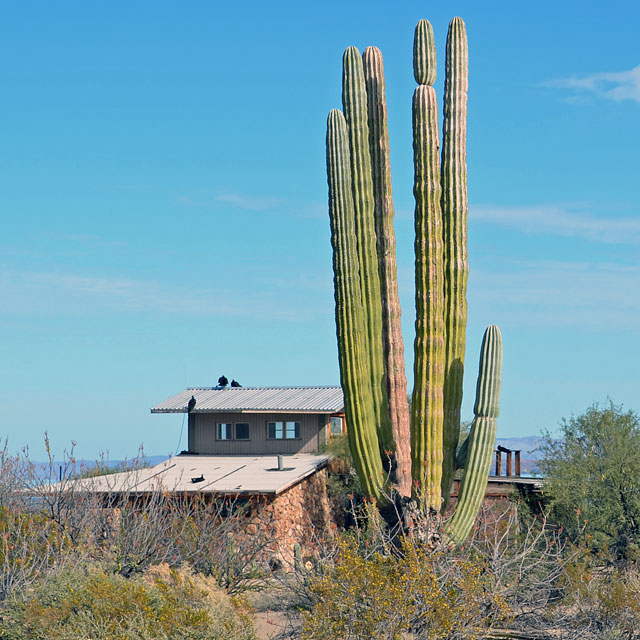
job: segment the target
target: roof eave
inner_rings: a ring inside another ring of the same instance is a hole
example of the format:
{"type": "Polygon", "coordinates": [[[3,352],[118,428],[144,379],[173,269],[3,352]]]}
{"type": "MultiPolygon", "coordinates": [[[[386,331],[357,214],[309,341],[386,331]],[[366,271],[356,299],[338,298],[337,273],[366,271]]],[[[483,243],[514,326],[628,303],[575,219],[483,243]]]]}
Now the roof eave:
{"type": "Polygon", "coordinates": [[[152,414],[159,413],[183,413],[206,414],[218,413],[257,414],[288,413],[317,415],[332,414],[340,414],[344,412],[344,407],[337,409],[330,409],[306,410],[287,408],[251,409],[232,409],[228,408],[212,409],[195,409],[190,412],[186,409],[163,409],[151,408],[150,411],[152,414]]]}

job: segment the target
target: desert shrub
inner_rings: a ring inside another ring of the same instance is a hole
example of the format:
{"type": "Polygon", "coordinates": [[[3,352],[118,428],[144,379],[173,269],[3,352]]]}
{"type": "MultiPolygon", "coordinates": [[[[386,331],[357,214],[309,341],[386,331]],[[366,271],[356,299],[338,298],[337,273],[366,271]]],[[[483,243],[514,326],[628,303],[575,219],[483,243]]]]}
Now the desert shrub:
{"type": "Polygon", "coordinates": [[[454,557],[480,559],[486,569],[485,578],[491,592],[506,602],[510,611],[510,625],[522,629],[534,629],[543,630],[555,626],[557,618],[550,613],[554,604],[562,601],[564,590],[563,577],[567,567],[574,563],[580,551],[568,543],[562,531],[550,523],[544,514],[531,514],[526,503],[515,500],[509,504],[484,505],[480,511],[471,537],[461,546],[450,551],[454,557]]]}
{"type": "Polygon", "coordinates": [[[265,586],[270,574],[265,558],[272,555],[275,543],[258,534],[248,535],[245,529],[247,522],[246,516],[250,507],[231,498],[226,498],[218,501],[191,500],[181,505],[174,520],[174,527],[171,536],[175,543],[177,552],[182,561],[188,562],[199,573],[215,578],[218,585],[231,595],[260,590],[265,586]]]}
{"type": "Polygon", "coordinates": [[[250,537],[242,535],[246,525],[245,506],[235,503],[233,499],[210,501],[201,496],[179,496],[158,492],[140,499],[118,496],[117,500],[96,514],[92,524],[95,538],[101,541],[94,558],[109,562],[116,572],[129,577],[155,564],[168,563],[174,568],[188,563],[199,573],[215,577],[219,586],[232,595],[262,588],[268,575],[263,553],[270,542],[258,535],[250,537]],[[241,545],[236,542],[236,538],[243,540],[241,545]]]}
{"type": "Polygon", "coordinates": [[[564,629],[568,637],[579,638],[586,640],[640,640],[640,572],[633,568],[604,568],[595,566],[591,558],[584,554],[582,558],[568,565],[562,578],[564,598],[554,609],[553,613],[558,626],[564,629]]]}
{"type": "Polygon", "coordinates": [[[139,470],[149,468],[153,466],[150,461],[145,458],[144,452],[142,447],[140,447],[137,456],[131,459],[127,459],[114,463],[110,463],[105,454],[101,454],[95,462],[89,465],[83,464],[75,466],[73,475],[74,479],[80,479],[93,478],[102,476],[139,470]]]}
{"type": "MultiPolygon", "coordinates": [[[[246,526],[246,506],[232,499],[214,501],[201,496],[184,496],[158,489],[143,496],[135,494],[138,468],[133,470],[126,485],[113,492],[95,491],[96,477],[82,477],[73,457],[67,456],[60,472],[46,442],[50,460],[44,466],[31,463],[26,452],[13,457],[0,450],[0,531],[5,537],[0,542],[0,554],[4,544],[7,550],[0,558],[0,601],[13,589],[27,584],[43,571],[60,564],[61,546],[56,542],[64,537],[64,551],[76,561],[96,561],[108,564],[113,571],[128,577],[142,572],[151,565],[165,563],[177,568],[186,563],[202,573],[216,577],[218,584],[232,594],[263,587],[268,572],[264,559],[266,546],[275,542],[259,536],[241,536],[246,526]]],[[[117,476],[109,475],[99,479],[108,486],[117,476]]]]}
{"type": "Polygon", "coordinates": [[[172,570],[167,565],[151,568],[144,574],[131,579],[107,572],[97,565],[89,568],[61,571],[37,582],[29,593],[20,598],[16,596],[7,601],[0,622],[0,639],[9,640],[141,640],[253,640],[254,636],[248,613],[241,603],[235,601],[217,587],[213,580],[191,574],[184,570],[172,570]]]}
{"type": "Polygon", "coordinates": [[[395,553],[384,554],[380,550],[365,554],[352,536],[343,536],[338,545],[333,564],[309,581],[309,589],[312,605],[304,615],[303,638],[310,640],[367,640],[371,638],[397,640],[405,632],[412,632],[416,638],[475,638],[482,629],[504,619],[508,613],[505,601],[489,592],[483,562],[470,559],[458,559],[453,563],[448,561],[445,554],[406,538],[395,553]]]}
{"type": "Polygon", "coordinates": [[[596,554],[607,560],[619,562],[640,561],[640,416],[610,401],[604,408],[594,404],[581,414],[560,423],[560,436],[557,440],[547,431],[540,448],[542,455],[540,467],[545,478],[545,492],[549,498],[550,518],[563,527],[566,533],[575,543],[584,543],[596,554]]]}
{"type": "Polygon", "coordinates": [[[0,602],[7,598],[13,591],[24,589],[44,572],[63,565],[71,553],[71,542],[55,523],[42,515],[22,512],[0,506],[0,602]]]}

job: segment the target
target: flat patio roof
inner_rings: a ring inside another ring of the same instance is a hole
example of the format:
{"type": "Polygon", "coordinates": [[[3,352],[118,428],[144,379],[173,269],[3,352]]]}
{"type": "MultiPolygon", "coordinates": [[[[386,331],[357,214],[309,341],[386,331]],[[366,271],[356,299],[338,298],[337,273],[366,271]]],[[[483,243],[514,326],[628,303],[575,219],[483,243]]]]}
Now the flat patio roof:
{"type": "Polygon", "coordinates": [[[178,455],[152,467],[80,480],[73,483],[73,490],[97,493],[124,493],[139,494],[155,492],[166,492],[196,494],[261,495],[278,495],[327,465],[330,455],[297,454],[282,456],[282,470],[278,470],[278,455],[246,456],[178,455]]]}

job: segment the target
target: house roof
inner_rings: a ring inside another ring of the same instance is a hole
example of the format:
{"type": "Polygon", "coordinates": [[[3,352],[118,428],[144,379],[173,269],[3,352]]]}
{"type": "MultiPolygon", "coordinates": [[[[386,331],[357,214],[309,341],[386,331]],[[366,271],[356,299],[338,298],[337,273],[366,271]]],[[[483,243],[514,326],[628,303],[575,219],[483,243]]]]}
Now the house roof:
{"type": "Polygon", "coordinates": [[[330,458],[326,455],[298,454],[289,456],[282,456],[283,470],[278,470],[278,457],[274,455],[266,456],[223,456],[181,455],[175,456],[153,467],[74,481],[73,491],[86,491],[94,493],[120,493],[141,494],[161,491],[165,492],[240,495],[278,495],[325,466],[330,458]]]}
{"type": "Polygon", "coordinates": [[[262,413],[285,412],[308,413],[335,413],[343,411],[344,401],[341,387],[326,386],[322,387],[202,387],[188,388],[151,408],[151,413],[188,413],[187,405],[192,395],[197,400],[193,413],[237,412],[242,413],[262,413]]]}

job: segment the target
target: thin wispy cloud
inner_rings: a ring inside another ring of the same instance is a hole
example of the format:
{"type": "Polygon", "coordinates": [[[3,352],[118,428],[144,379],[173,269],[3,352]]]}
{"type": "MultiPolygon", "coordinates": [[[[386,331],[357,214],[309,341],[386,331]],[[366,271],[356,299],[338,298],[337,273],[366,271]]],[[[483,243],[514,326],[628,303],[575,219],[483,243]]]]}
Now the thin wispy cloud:
{"type": "MultiPolygon", "coordinates": [[[[534,336],[539,328],[578,329],[609,332],[619,330],[640,333],[640,326],[636,320],[640,315],[640,265],[623,265],[611,262],[603,263],[592,261],[510,260],[502,257],[496,261],[474,262],[469,274],[469,283],[467,292],[470,318],[484,326],[494,323],[502,327],[525,328],[534,336]]],[[[409,330],[413,319],[413,268],[398,269],[400,290],[403,308],[403,318],[409,330]]]]}
{"type": "Polygon", "coordinates": [[[551,235],[582,238],[597,242],[618,244],[640,244],[640,214],[635,217],[605,217],[579,211],[574,211],[571,207],[554,204],[512,207],[489,205],[475,205],[470,208],[470,215],[473,220],[497,224],[519,230],[528,234],[551,235]]]}
{"type": "Polygon", "coordinates": [[[215,200],[232,204],[240,208],[252,211],[264,211],[272,209],[284,203],[284,199],[277,198],[266,196],[249,196],[240,194],[228,193],[216,197],[215,200]]]}
{"type": "Polygon", "coordinates": [[[309,202],[307,203],[303,203],[295,207],[295,217],[299,219],[320,220],[329,220],[328,211],[328,204],[325,202],[309,202]]]}
{"type": "Polygon", "coordinates": [[[318,312],[313,300],[306,296],[303,303],[292,301],[289,291],[281,291],[278,285],[262,286],[258,292],[254,289],[249,290],[255,283],[234,283],[234,287],[203,287],[195,283],[188,283],[183,286],[161,283],[156,281],[59,273],[40,273],[6,272],[0,275],[0,294],[7,310],[7,315],[13,316],[54,314],[59,315],[86,316],[105,313],[123,314],[139,312],[193,316],[228,317],[253,317],[257,315],[267,320],[304,321],[318,312]]]}
{"type": "Polygon", "coordinates": [[[476,313],[520,326],[573,327],[578,328],[638,331],[637,317],[640,313],[640,265],[627,266],[611,263],[542,261],[521,261],[502,265],[500,269],[476,269],[470,273],[470,306],[476,313]]]}
{"type": "Polygon", "coordinates": [[[33,285],[41,285],[58,289],[105,297],[105,296],[127,298],[137,297],[150,284],[134,280],[100,277],[90,277],[61,274],[36,273],[25,276],[25,281],[33,285]]]}
{"type": "Polygon", "coordinates": [[[626,71],[604,72],[581,76],[577,75],[554,79],[544,83],[544,86],[569,90],[575,95],[591,95],[596,97],[618,101],[631,100],[640,103],[640,65],[626,71]]]}

